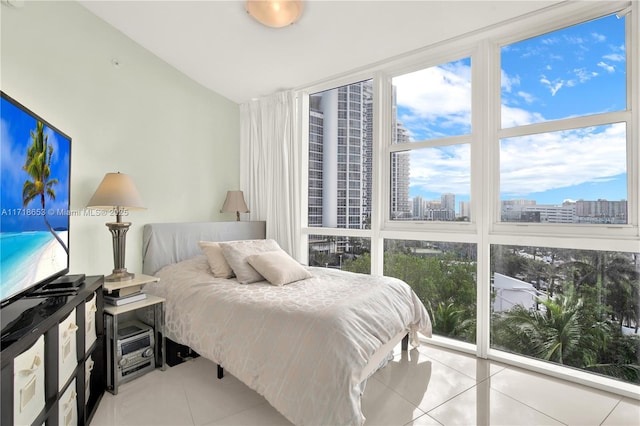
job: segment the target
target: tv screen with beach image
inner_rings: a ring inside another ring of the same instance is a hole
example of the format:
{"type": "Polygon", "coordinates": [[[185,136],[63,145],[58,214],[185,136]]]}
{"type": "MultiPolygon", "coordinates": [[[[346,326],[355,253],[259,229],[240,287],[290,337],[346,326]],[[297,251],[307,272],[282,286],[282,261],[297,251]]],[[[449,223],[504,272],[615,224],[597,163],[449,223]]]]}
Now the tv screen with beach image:
{"type": "Polygon", "coordinates": [[[3,93],[0,108],[0,141],[1,147],[0,166],[1,204],[0,229],[0,299],[4,302],[41,283],[68,272],[70,163],[71,139],[53,127],[16,101],[3,93]]]}

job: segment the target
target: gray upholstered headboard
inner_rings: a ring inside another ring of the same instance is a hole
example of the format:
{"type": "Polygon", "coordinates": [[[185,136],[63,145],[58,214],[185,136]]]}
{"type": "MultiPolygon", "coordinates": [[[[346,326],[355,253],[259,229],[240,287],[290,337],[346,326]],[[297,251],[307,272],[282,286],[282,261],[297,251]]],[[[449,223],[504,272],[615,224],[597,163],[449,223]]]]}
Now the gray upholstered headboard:
{"type": "Polygon", "coordinates": [[[252,239],[264,239],[266,234],[266,223],[262,221],[240,222],[241,221],[231,222],[175,223],[155,223],[143,225],[143,274],[153,275],[164,266],[190,258],[202,253],[198,244],[199,241],[226,241],[252,239]]]}

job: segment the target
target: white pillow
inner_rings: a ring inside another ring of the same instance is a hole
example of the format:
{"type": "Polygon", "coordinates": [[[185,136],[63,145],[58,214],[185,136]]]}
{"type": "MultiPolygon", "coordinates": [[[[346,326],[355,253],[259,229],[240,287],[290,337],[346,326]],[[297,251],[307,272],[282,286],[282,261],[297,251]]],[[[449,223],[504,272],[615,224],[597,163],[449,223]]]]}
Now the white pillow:
{"type": "Polygon", "coordinates": [[[273,285],[280,286],[288,284],[297,281],[312,277],[312,274],[283,250],[281,250],[267,252],[248,256],[247,260],[250,265],[273,285]]]}
{"type": "Polygon", "coordinates": [[[280,250],[279,246],[275,240],[270,239],[264,240],[244,240],[225,242],[219,242],[220,246],[225,259],[232,269],[235,274],[238,281],[242,284],[247,284],[264,280],[264,277],[259,273],[247,262],[246,258],[251,255],[269,251],[280,250]]]}
{"type": "Polygon", "coordinates": [[[233,270],[224,257],[222,250],[218,242],[200,241],[199,246],[206,256],[210,267],[211,273],[218,278],[230,278],[234,276],[233,270]]]}

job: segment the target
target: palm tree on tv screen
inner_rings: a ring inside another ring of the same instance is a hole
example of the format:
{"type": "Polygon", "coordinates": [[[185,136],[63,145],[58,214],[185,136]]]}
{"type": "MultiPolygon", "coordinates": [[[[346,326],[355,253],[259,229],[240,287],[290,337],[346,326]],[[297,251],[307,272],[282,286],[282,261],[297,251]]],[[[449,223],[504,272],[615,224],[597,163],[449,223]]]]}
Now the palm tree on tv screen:
{"type": "Polygon", "coordinates": [[[51,170],[50,166],[54,147],[48,144],[48,136],[44,134],[44,126],[41,121],[37,121],[35,131],[30,131],[32,142],[31,146],[27,150],[27,157],[23,168],[32,179],[24,182],[22,194],[24,208],[33,200],[39,197],[43,213],[42,216],[47,227],[52,234],[68,255],[68,248],[52,227],[49,222],[46,215],[46,198],[56,200],[56,195],[54,187],[58,183],[58,179],[50,177],[51,170]]]}

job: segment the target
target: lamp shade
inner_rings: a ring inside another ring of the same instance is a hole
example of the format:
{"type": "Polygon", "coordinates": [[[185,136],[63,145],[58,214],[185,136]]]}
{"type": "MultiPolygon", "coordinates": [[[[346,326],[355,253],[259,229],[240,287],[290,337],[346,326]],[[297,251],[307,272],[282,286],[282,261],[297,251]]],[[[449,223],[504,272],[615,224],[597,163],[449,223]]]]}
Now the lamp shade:
{"type": "Polygon", "coordinates": [[[248,14],[264,25],[274,28],[281,28],[295,23],[301,16],[303,9],[303,4],[302,0],[250,0],[246,2],[245,8],[248,14]]]}
{"type": "Polygon", "coordinates": [[[250,212],[244,200],[243,191],[237,190],[233,191],[228,191],[226,197],[225,201],[222,207],[221,212],[240,212],[245,213],[250,212]]]}
{"type": "Polygon", "coordinates": [[[98,187],[96,191],[89,201],[87,207],[100,210],[106,210],[115,208],[124,208],[134,210],[140,210],[145,208],[131,177],[128,175],[119,173],[107,173],[98,187]]]}

